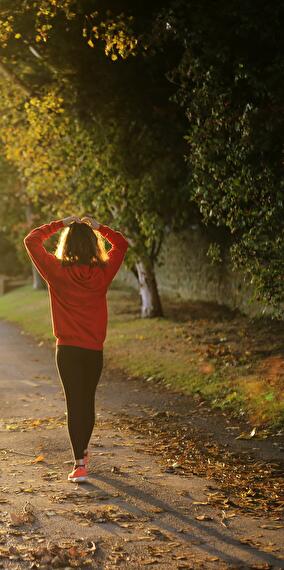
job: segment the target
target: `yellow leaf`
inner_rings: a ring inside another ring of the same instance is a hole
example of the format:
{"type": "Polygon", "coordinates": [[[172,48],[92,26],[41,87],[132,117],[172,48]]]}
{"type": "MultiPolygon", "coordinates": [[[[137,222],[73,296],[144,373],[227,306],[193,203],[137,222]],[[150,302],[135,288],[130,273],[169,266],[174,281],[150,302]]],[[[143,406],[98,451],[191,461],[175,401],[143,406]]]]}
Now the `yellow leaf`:
{"type": "Polygon", "coordinates": [[[36,463],[38,462],[41,462],[45,460],[43,455],[39,455],[32,461],[36,463]]]}
{"type": "Polygon", "coordinates": [[[20,39],[22,37],[20,33],[16,33],[14,37],[16,38],[14,39],[20,39]]]}
{"type": "Polygon", "coordinates": [[[40,419],[35,419],[37,420],[33,420],[31,423],[32,426],[36,426],[40,425],[41,421],[40,419]]]}
{"type": "Polygon", "coordinates": [[[94,44],[92,40],[90,38],[88,41],[88,45],[93,48],[94,48],[94,44]]]}

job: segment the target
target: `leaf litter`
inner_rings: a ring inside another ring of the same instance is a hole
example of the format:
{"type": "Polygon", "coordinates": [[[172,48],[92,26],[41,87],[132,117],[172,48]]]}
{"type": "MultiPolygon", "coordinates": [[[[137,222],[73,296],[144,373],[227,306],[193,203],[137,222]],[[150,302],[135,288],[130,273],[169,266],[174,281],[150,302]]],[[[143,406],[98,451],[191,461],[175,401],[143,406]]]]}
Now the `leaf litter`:
{"type": "Polygon", "coordinates": [[[10,514],[10,524],[14,526],[20,526],[27,523],[31,524],[35,521],[36,517],[35,518],[34,508],[32,504],[28,502],[26,502],[22,508],[22,510],[17,512],[13,511],[10,514]]]}
{"type": "MultiPolygon", "coordinates": [[[[280,464],[257,460],[248,453],[233,453],[225,447],[211,441],[205,446],[193,427],[189,423],[188,418],[174,412],[158,412],[152,417],[131,417],[124,413],[116,413],[112,420],[113,427],[123,427],[123,431],[143,434],[145,438],[144,451],[150,454],[158,455],[166,473],[177,473],[183,477],[194,475],[216,481],[219,487],[217,491],[211,492],[210,486],[207,487],[207,498],[203,503],[220,507],[224,510],[232,509],[239,513],[249,513],[259,517],[267,516],[276,521],[280,519],[284,507],[283,495],[284,477],[280,464]]],[[[256,435],[256,430],[248,434],[252,437],[256,435]]]]}
{"type": "Polygon", "coordinates": [[[55,429],[65,426],[66,422],[66,416],[50,416],[42,418],[11,418],[7,421],[1,421],[1,427],[9,431],[17,431],[24,432],[32,430],[43,427],[46,429],[55,429]]]}
{"type": "Polygon", "coordinates": [[[76,544],[76,541],[61,541],[57,544],[49,540],[47,542],[44,538],[45,543],[38,546],[14,545],[7,547],[0,547],[0,560],[4,558],[11,560],[21,560],[30,562],[29,568],[33,569],[40,568],[44,568],[48,569],[55,568],[64,568],[68,567],[75,568],[81,568],[83,567],[94,568],[94,564],[97,553],[97,544],[90,540],[86,539],[83,544],[76,544]]]}
{"type": "Polygon", "coordinates": [[[85,519],[91,526],[93,523],[100,524],[110,523],[117,524],[124,528],[137,527],[140,523],[151,520],[149,516],[141,516],[137,517],[131,513],[120,510],[118,506],[112,505],[100,505],[96,507],[95,511],[90,509],[88,510],[77,509],[73,509],[72,514],[79,517],[80,520],[85,519]]]}

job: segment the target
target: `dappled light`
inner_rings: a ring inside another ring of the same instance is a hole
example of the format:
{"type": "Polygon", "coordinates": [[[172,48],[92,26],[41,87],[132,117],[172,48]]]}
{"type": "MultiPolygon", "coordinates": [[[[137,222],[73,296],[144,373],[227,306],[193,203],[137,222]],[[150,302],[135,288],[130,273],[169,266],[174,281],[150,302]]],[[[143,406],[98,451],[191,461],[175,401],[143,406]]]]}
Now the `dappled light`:
{"type": "Polygon", "coordinates": [[[69,0],[2,0],[0,4],[0,445],[0,568],[15,569],[157,570],[276,570],[283,568],[284,314],[283,85],[283,2],[173,0],[152,3],[69,0]]]}

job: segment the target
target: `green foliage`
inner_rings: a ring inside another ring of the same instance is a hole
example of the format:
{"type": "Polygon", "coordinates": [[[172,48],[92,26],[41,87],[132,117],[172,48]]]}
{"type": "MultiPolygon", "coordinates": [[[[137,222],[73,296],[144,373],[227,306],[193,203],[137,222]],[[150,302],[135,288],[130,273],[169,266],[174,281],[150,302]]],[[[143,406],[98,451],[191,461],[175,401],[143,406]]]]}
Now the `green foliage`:
{"type": "Polygon", "coordinates": [[[233,235],[232,257],[236,268],[242,268],[253,285],[256,297],[274,305],[279,315],[283,314],[284,272],[284,212],[282,164],[284,115],[282,111],[284,77],[283,36],[281,26],[283,18],[283,3],[278,0],[271,5],[267,0],[256,3],[251,0],[244,5],[237,0],[229,3],[220,0],[210,7],[205,0],[200,2],[177,0],[162,12],[156,22],[153,43],[165,51],[175,42],[180,50],[179,60],[174,69],[169,70],[169,78],[178,85],[174,100],[183,108],[188,120],[188,130],[186,138],[188,144],[187,161],[192,173],[191,189],[205,221],[227,226],[233,235]]]}
{"type": "Polygon", "coordinates": [[[206,255],[208,256],[212,264],[216,264],[221,262],[222,261],[221,250],[220,244],[219,244],[215,242],[210,244],[206,255]]]}
{"type": "Polygon", "coordinates": [[[22,247],[22,240],[26,232],[26,227],[25,212],[23,208],[21,184],[19,178],[15,175],[15,171],[9,163],[3,159],[0,152],[0,244],[1,266],[1,273],[6,273],[10,275],[14,275],[24,272],[26,260],[25,254],[22,247]]]}
{"type": "MultiPolygon", "coordinates": [[[[241,268],[254,288],[256,298],[274,306],[279,316],[283,314],[284,224],[283,178],[281,161],[283,124],[282,101],[284,70],[282,22],[283,8],[281,0],[271,3],[265,0],[260,3],[218,0],[211,5],[205,0],[172,0],[143,6],[120,2],[118,6],[110,2],[87,3],[69,0],[16,1],[12,9],[8,0],[4,0],[0,21],[0,39],[3,61],[10,72],[16,69],[18,79],[27,86],[31,96],[21,94],[15,84],[10,104],[6,96],[2,139],[7,158],[13,162],[25,183],[28,195],[46,212],[62,213],[73,208],[95,209],[97,216],[118,224],[133,241],[133,248],[128,255],[129,266],[138,258],[157,259],[166,228],[177,229],[184,226],[190,215],[194,199],[205,221],[229,228],[232,238],[231,254],[235,268],[241,268]],[[39,57],[35,57],[29,49],[35,42],[39,57]],[[186,173],[184,162],[185,154],[188,169],[186,173]]],[[[214,244],[211,249],[211,258],[219,258],[214,244]]]]}
{"type": "MultiPolygon", "coordinates": [[[[36,4],[17,0],[17,9],[13,16],[13,34],[4,42],[3,59],[10,80],[5,76],[1,83],[2,98],[5,103],[5,113],[0,119],[2,140],[6,157],[16,168],[24,185],[26,194],[41,211],[42,216],[59,217],[76,211],[80,213],[93,212],[96,218],[123,230],[133,246],[127,255],[129,266],[142,258],[156,261],[167,228],[173,228],[186,222],[189,200],[184,190],[187,176],[182,151],[185,145],[182,138],[183,128],[181,117],[173,105],[168,102],[169,87],[156,59],[147,62],[138,57],[129,62],[126,58],[136,45],[130,28],[131,20],[121,12],[117,15],[105,10],[99,19],[94,11],[86,10],[81,3],[42,0],[36,4]],[[106,55],[119,54],[125,61],[113,65],[106,55]],[[38,43],[36,56],[27,47],[35,41],[38,43]],[[92,37],[95,49],[87,42],[92,37]],[[14,36],[17,32],[21,35],[16,42],[14,36]]],[[[11,16],[11,10],[6,3],[6,19],[11,16]]]]}
{"type": "Polygon", "coordinates": [[[63,98],[57,94],[55,89],[44,90],[42,96],[32,97],[27,100],[18,88],[5,83],[1,85],[2,99],[5,103],[6,111],[0,118],[1,128],[1,138],[7,160],[16,167],[25,189],[25,194],[36,206],[40,206],[43,213],[48,211],[50,215],[63,215],[66,209],[78,206],[78,201],[72,190],[74,186],[79,194],[89,185],[91,171],[85,168],[86,163],[95,165],[93,158],[93,148],[87,133],[81,129],[78,121],[71,119],[63,109],[63,98]]]}

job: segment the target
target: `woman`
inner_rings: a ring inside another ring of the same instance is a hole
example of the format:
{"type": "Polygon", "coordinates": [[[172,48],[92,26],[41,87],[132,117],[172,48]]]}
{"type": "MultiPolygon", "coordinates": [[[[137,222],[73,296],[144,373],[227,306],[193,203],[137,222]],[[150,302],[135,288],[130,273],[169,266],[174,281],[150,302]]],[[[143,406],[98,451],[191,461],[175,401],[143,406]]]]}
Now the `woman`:
{"type": "Polygon", "coordinates": [[[95,392],[103,367],[103,346],[106,335],[108,313],[106,295],[109,286],[121,265],[129,244],[122,234],[98,222],[90,216],[86,216],[81,219],[75,216],[70,216],[61,220],[56,220],[32,230],[24,239],[24,245],[31,259],[48,286],[53,330],[56,341],[55,361],[66,399],[68,431],[74,457],[74,468],[68,476],[68,481],[79,482],[87,480],[88,447],[95,421],[95,392]],[[54,255],[48,252],[43,245],[44,240],[64,227],[54,255]],[[107,239],[112,245],[110,252],[106,252],[101,236],[107,239]]]}

